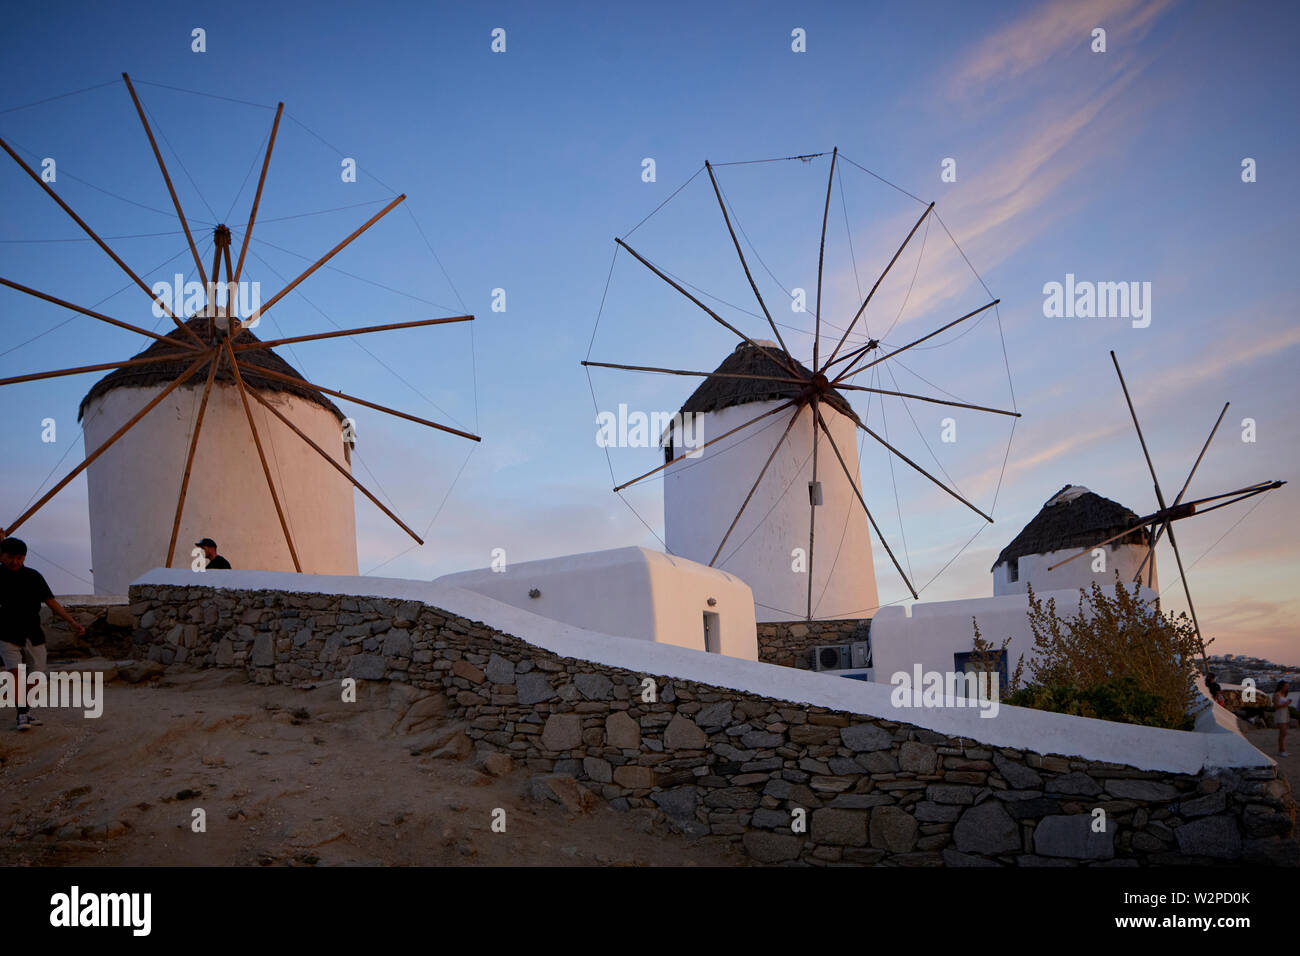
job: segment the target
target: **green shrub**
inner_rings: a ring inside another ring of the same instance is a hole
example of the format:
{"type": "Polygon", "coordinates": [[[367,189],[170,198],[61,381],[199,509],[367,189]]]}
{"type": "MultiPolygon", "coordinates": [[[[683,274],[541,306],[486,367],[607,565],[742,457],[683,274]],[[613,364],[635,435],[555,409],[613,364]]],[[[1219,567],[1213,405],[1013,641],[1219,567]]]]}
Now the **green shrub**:
{"type": "MultiPolygon", "coordinates": [[[[1044,603],[1028,588],[1030,628],[1034,638],[1034,655],[1028,666],[1028,683],[1020,686],[1025,660],[1022,654],[1010,684],[1009,704],[1127,723],[1186,730],[1194,724],[1188,713],[1195,699],[1196,657],[1205,653],[1188,615],[1162,615],[1158,601],[1153,607],[1140,598],[1140,585],[1135,582],[1130,592],[1117,577],[1114,597],[1093,582],[1090,593],[1081,589],[1078,608],[1069,618],[1058,617],[1054,598],[1044,603]]],[[[976,653],[993,650],[975,628],[976,653]]]]}

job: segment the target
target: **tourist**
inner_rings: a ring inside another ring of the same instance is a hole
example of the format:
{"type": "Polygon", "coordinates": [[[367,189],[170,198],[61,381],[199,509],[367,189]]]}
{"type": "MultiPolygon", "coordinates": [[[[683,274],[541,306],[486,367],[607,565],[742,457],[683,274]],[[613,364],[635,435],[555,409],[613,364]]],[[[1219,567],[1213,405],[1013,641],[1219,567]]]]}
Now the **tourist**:
{"type": "Polygon", "coordinates": [[[1278,756],[1288,757],[1286,750],[1286,737],[1290,718],[1289,685],[1288,681],[1281,681],[1276,687],[1273,697],[1273,701],[1275,709],[1274,721],[1279,733],[1278,744],[1278,756]]]}
{"type": "Polygon", "coordinates": [[[205,556],[205,570],[212,570],[231,569],[230,563],[218,553],[217,544],[209,537],[204,537],[201,541],[196,543],[196,547],[202,548],[205,556]]]}
{"type": "Polygon", "coordinates": [[[1207,673],[1206,682],[1211,699],[1217,702],[1222,702],[1221,686],[1217,680],[1214,672],[1207,673]]]}
{"type": "MultiPolygon", "coordinates": [[[[25,658],[29,661],[28,673],[45,672],[47,663],[45,638],[40,621],[40,604],[47,604],[53,612],[66,621],[78,638],[85,634],[85,629],[56,600],[43,576],[36,570],[25,566],[26,544],[17,538],[7,537],[0,541],[0,653],[4,668],[13,673],[16,687],[20,668],[25,658]]],[[[23,731],[40,721],[31,716],[27,706],[19,706],[17,712],[17,729],[23,731]]]]}

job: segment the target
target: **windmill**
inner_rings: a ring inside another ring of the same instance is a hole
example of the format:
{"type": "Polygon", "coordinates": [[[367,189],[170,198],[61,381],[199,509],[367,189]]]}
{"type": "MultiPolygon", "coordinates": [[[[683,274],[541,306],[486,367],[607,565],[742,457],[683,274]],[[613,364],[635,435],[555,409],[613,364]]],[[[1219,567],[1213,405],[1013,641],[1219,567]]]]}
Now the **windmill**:
{"type": "MultiPolygon", "coordinates": [[[[248,330],[295,288],[407,198],[400,194],[261,304],[242,317],[234,304],[285,104],[277,106],[237,261],[232,264],[232,232],[225,223],[216,224],[211,272],[207,272],[142,103],[128,74],[121,74],[158,165],[204,290],[203,305],[190,316],[177,315],[165,295],[157,295],[9,144],[0,137],[0,146],[154,303],[155,314],[169,318],[176,328],[165,336],[2,277],[1,285],[153,340],[143,353],[123,360],[2,378],[0,386],[92,372],[147,368],[167,370],[166,386],[131,415],[61,480],[3,529],[3,534],[13,533],[180,387],[207,375],[191,433],[166,550],[166,567],[172,564],[202,427],[216,380],[233,384],[259,460],[261,470],[294,570],[304,570],[281,496],[293,493],[282,478],[278,491],[267,458],[268,447],[254,418],[252,402],[256,401],[420,545],[424,540],[375,496],[313,438],[260,392],[292,389],[332,408],[328,395],[475,442],[482,440],[476,435],[305,380],[282,361],[266,361],[275,346],[474,320],[469,314],[261,340],[248,330]]],[[[160,555],[161,540],[149,543],[160,555]]]]}
{"type": "Polygon", "coordinates": [[[1204,664],[1206,645],[1201,632],[1172,523],[1200,514],[1205,514],[1281,487],[1287,482],[1278,480],[1261,482],[1231,491],[1187,501],[1183,500],[1194,475],[1229,407],[1226,402],[1190,470],[1182,488],[1171,504],[1167,504],[1160,484],[1129,392],[1115,353],[1111,350],[1110,355],[1118,377],[1153,484],[1158,509],[1150,514],[1140,517],[1132,526],[1049,567],[1051,571],[1113,541],[1144,528],[1149,529],[1147,554],[1137,568],[1133,580],[1140,583],[1145,569],[1149,587],[1153,578],[1155,548],[1161,536],[1167,533],[1179,569],[1180,577],[1204,664]]]}
{"type": "MultiPolygon", "coordinates": [[[[742,271],[775,341],[755,339],[730,322],[621,238],[616,239],[617,249],[627,253],[741,341],[740,349],[750,349],[743,370],[724,366],[713,372],[587,360],[583,366],[703,378],[708,382],[727,381],[759,382],[777,403],[698,446],[674,456],[671,444],[661,465],[613,488],[616,493],[669,469],[734,435],[784,423],[785,427],[766,459],[753,465],[745,497],[727,527],[697,558],[716,567],[724,548],[788,440],[802,425],[811,447],[812,470],[808,490],[806,593],[800,596],[805,620],[813,620],[818,511],[823,501],[821,473],[824,467],[845,479],[859,517],[865,517],[913,598],[919,594],[883,533],[864,496],[857,473],[856,448],[843,449],[827,419],[830,411],[848,405],[840,391],[870,393],[1018,418],[1020,412],[931,396],[854,384],[850,379],[993,309],[1001,302],[996,298],[910,342],[882,353],[882,342],[871,337],[863,344],[844,349],[885,279],[936,206],[930,202],[863,299],[837,341],[823,329],[822,286],[827,223],[839,152],[837,147],[831,153],[819,248],[811,364],[807,367],[793,357],[752,273],[711,162],[704,165],[742,271]],[[834,457],[834,465],[823,461],[822,439],[834,457]]],[[[843,417],[910,468],[991,524],[992,517],[907,455],[850,411],[843,417]]],[[[787,158],[807,161],[826,154],[820,153],[787,158]]]]}

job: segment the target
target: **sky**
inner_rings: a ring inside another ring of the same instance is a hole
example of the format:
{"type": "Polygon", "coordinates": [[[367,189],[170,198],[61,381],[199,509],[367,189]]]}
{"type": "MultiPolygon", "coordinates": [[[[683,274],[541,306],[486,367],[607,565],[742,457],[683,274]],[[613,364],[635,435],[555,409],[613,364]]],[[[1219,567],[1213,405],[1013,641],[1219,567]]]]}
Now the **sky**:
{"type": "MultiPolygon", "coordinates": [[[[823,268],[823,357],[930,201],[937,206],[902,252],[846,348],[872,335],[897,348],[992,299],[1001,304],[854,382],[1021,411],[1020,419],[854,393],[860,417],[995,518],[991,526],[863,435],[863,489],[926,601],[990,595],[995,555],[1061,486],[1079,483],[1142,514],[1156,509],[1155,493],[1108,352],[1122,364],[1166,498],[1176,495],[1225,401],[1232,404],[1188,490],[1189,499],[1300,473],[1295,248],[1298,196],[1296,9],[1286,2],[1235,6],[1190,0],[1064,0],[1038,3],[374,4],[127,3],[26,5],[9,10],[0,40],[0,134],[32,166],[54,158],[57,192],[149,283],[194,267],[121,73],[134,79],[202,252],[217,221],[242,234],[276,102],[286,103],[246,268],[267,297],[401,192],[409,198],[266,314],[263,338],[473,312],[475,322],[297,345],[281,353],[309,379],[483,436],[479,444],[345,403],[358,425],[354,473],[428,540],[419,548],[360,495],[356,505],[360,572],[421,579],[488,564],[496,547],[512,562],[629,545],[663,548],[662,483],[610,490],[661,462],[658,449],[597,447],[595,413],[603,409],[677,410],[699,380],[580,366],[584,360],[710,371],[739,340],[613,243],[619,236],[751,337],[771,338],[737,260],[702,163],[711,160],[762,292],[796,357],[811,361],[813,314],[790,309],[796,287],[813,299],[832,148],[838,149],[823,268]],[[1044,286],[1067,278],[1149,288],[1149,319],[1048,316],[1044,286]],[[941,441],[942,418],[952,416],[957,440],[941,441]],[[356,160],[356,182],[341,177],[343,158],[356,160]]],[[[1178,523],[1178,540],[1202,627],[1216,651],[1300,664],[1296,485],[1178,523]]],[[[0,276],[162,332],[144,295],[8,157],[0,157],[0,276]]],[[[85,456],[75,414],[95,374],[4,386],[0,436],[5,475],[0,522],[9,522],[85,456]]],[[[0,288],[0,377],[130,358],[146,339],[0,288]]],[[[91,591],[85,477],[74,480],[18,531],[58,594],[91,591]]],[[[1163,605],[1186,609],[1171,550],[1158,552],[1163,605]]],[[[909,597],[876,541],[875,563],[882,603],[909,597]]]]}

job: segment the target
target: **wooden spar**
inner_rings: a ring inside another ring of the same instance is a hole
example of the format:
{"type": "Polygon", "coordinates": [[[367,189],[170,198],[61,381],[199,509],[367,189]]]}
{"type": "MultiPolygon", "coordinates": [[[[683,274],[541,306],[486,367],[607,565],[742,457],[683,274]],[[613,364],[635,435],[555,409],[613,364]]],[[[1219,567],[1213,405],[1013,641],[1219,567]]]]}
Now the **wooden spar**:
{"type": "Polygon", "coordinates": [[[1166,504],[1158,480],[1132,401],[1114,351],[1110,350],[1110,355],[1120,381],[1121,387],[1136,430],[1147,465],[1152,478],[1158,503],[1162,510],[1166,508],[1166,504]]]}
{"type": "Polygon", "coordinates": [[[206,408],[221,359],[221,352],[219,347],[214,346],[210,353],[212,358],[189,446],[182,482],[180,487],[166,561],[163,567],[171,567],[176,544],[191,472],[206,408]]]}
{"type": "Polygon", "coordinates": [[[4,139],[0,137],[0,145],[29,175],[87,234],[119,267],[130,278],[156,303],[177,326],[191,336],[198,347],[202,348],[204,344],[194,332],[173,313],[164,299],[156,296],[152,290],[143,281],[95,232],[11,147],[4,139]]]}
{"type": "Polygon", "coordinates": [[[836,390],[844,389],[862,391],[905,398],[909,398],[931,403],[983,411],[1013,417],[1021,417],[1022,413],[955,401],[944,400],[927,396],[855,385],[847,383],[841,383],[834,386],[836,390]]]}
{"type": "Polygon", "coordinates": [[[237,352],[269,348],[284,345],[367,333],[475,320],[473,315],[451,317],[374,326],[305,335],[272,340],[263,340],[256,342],[236,344],[232,347],[237,352]]]}
{"type": "Polygon", "coordinates": [[[879,287],[914,235],[936,204],[932,201],[898,249],[865,298],[851,322],[846,328],[825,367],[820,370],[824,372],[834,361],[836,356],[859,319],[862,315],[879,287]]]}
{"type": "Polygon", "coordinates": [[[789,349],[786,345],[777,326],[760,293],[750,271],[733,227],[720,191],[718,183],[710,163],[706,161],[705,166],[710,178],[717,199],[734,246],[736,250],[747,279],[764,314],[783,351],[789,354],[789,349]]]}
{"type": "MultiPolygon", "coordinates": [[[[1184,485],[1175,499],[1174,503],[1175,507],[1180,503],[1188,488],[1192,479],[1229,407],[1230,403],[1226,402],[1219,416],[1190,471],[1184,485]]],[[[1153,557],[1155,547],[1168,524],[1162,524],[1158,531],[1152,536],[1151,545],[1146,556],[1136,572],[1136,577],[1140,577],[1143,568],[1153,557]]],[[[1151,575],[1148,576],[1150,585],[1151,575]]]]}
{"type": "Polygon", "coordinates": [[[781,382],[807,385],[808,380],[800,378],[769,376],[741,373],[701,372],[653,367],[627,365],[589,361],[584,360],[580,364],[591,367],[601,367],[686,376],[713,378],[748,379],[781,382]]]}
{"type": "Polygon", "coordinates": [[[254,323],[282,298],[390,211],[406,199],[406,194],[401,194],[349,235],[272,297],[266,304],[259,307],[247,321],[238,321],[231,331],[232,338],[240,330],[254,323]]]}
{"type": "Polygon", "coordinates": [[[878,538],[890,557],[897,571],[903,579],[914,599],[919,595],[903,570],[866,504],[854,476],[850,472],[820,412],[816,417],[817,423],[825,434],[853,490],[878,538]]]}
{"type": "Polygon", "coordinates": [[[0,386],[45,379],[150,364],[155,364],[194,357],[192,352],[180,352],[165,355],[151,356],[110,363],[106,363],[24,375],[0,379],[0,386]]]}
{"type": "MultiPolygon", "coordinates": [[[[812,604],[815,533],[815,523],[817,502],[816,497],[817,491],[819,432],[814,424],[819,416],[819,401],[815,394],[811,401],[813,420],[812,478],[809,487],[810,522],[808,563],[806,572],[808,576],[807,599],[807,620],[811,621],[813,608],[812,604]]],[[[828,205],[829,203],[829,186],[828,188],[828,205]]]]}
{"type": "MultiPolygon", "coordinates": [[[[825,239],[838,147],[833,148],[825,203],[819,251],[814,335],[813,346],[813,369],[819,368],[820,320],[825,239]]],[[[814,427],[814,476],[816,471],[817,431],[814,427]]],[[[811,600],[812,576],[809,570],[809,603],[811,600]]],[[[809,619],[811,619],[811,602],[809,608],[809,619]]],[[[814,415],[816,411],[816,403],[814,399],[814,415]]]]}
{"type": "Polygon", "coordinates": [[[206,353],[201,355],[182,373],[103,443],[99,447],[8,527],[4,531],[7,536],[15,530],[79,474],[174,390],[191,377],[202,365],[210,360],[210,355],[206,353]]]}
{"type": "Polygon", "coordinates": [[[347,470],[257,391],[253,389],[251,393],[261,404],[310,446],[379,508],[421,546],[425,542],[378,499],[347,470]]]}
{"type": "Polygon", "coordinates": [[[802,407],[797,407],[791,417],[790,421],[762,467],[758,475],[709,562],[708,566],[712,567],[717,560],[728,539],[756,491],[771,463],[797,421],[802,411],[802,407]]]}
{"type": "MultiPolygon", "coordinates": [[[[251,375],[272,378],[291,384],[306,387],[318,392],[330,395],[436,429],[476,441],[481,441],[481,437],[470,433],[446,426],[347,394],[336,390],[331,389],[269,369],[253,365],[241,366],[251,375]]],[[[235,360],[232,352],[232,360],[235,360]]]]}
{"type": "MultiPolygon", "coordinates": [[[[917,345],[999,304],[1001,299],[996,299],[983,306],[958,318],[934,331],[910,343],[855,369],[854,364],[868,351],[876,346],[870,343],[861,349],[857,357],[837,375],[831,384],[836,385],[849,375],[864,371],[917,345]]],[[[840,357],[841,362],[848,355],[840,357]]]]}
{"type": "Polygon", "coordinates": [[[975,506],[965,498],[955,491],[949,488],[928,472],[910,459],[864,424],[859,423],[859,426],[903,461],[963,504],[992,524],[993,519],[975,506]]]}
{"type": "Polygon", "coordinates": [[[645,266],[691,301],[717,322],[759,350],[771,360],[786,367],[797,377],[803,377],[798,367],[793,364],[793,360],[786,361],[774,355],[751,338],[729,323],[643,257],[619,238],[615,242],[625,249],[645,266]]]}
{"type": "Polygon", "coordinates": [[[151,338],[160,342],[166,342],[195,353],[199,351],[198,347],[188,342],[170,338],[97,312],[76,305],[67,301],[0,277],[0,284],[98,320],[151,338]]]}
{"type": "Polygon", "coordinates": [[[245,258],[260,202],[279,125],[285,103],[281,102],[277,106],[276,112],[266,151],[247,226],[244,232],[238,262],[233,275],[233,282],[237,284],[242,273],[245,258]]]}
{"type": "Polygon", "coordinates": [[[232,278],[231,257],[228,238],[223,251],[227,280],[226,288],[227,300],[224,313],[227,318],[234,314],[237,297],[236,285],[232,278]]]}
{"type": "Polygon", "coordinates": [[[689,451],[624,484],[615,486],[613,490],[618,492],[640,481],[697,452],[701,452],[705,448],[763,419],[800,403],[791,400],[773,408],[741,424],[689,451]]]}
{"type": "Polygon", "coordinates": [[[249,402],[246,389],[233,352],[230,348],[230,340],[228,336],[224,342],[233,373],[254,441],[266,482],[272,498],[287,546],[297,572],[302,574],[302,569],[277,492],[275,488],[249,402]]]}
{"type": "Polygon", "coordinates": [[[122,76],[136,109],[149,141],[193,256],[195,264],[204,287],[208,287],[208,279],[180,202],[140,100],[127,73],[123,71],[122,76]]]}
{"type": "Polygon", "coordinates": [[[1202,664],[1208,674],[1208,661],[1206,655],[1205,644],[1197,617],[1186,577],[1172,524],[1167,524],[1170,541],[1179,571],[1181,583],[1186,597],[1197,637],[1202,659],[1202,664]]]}

